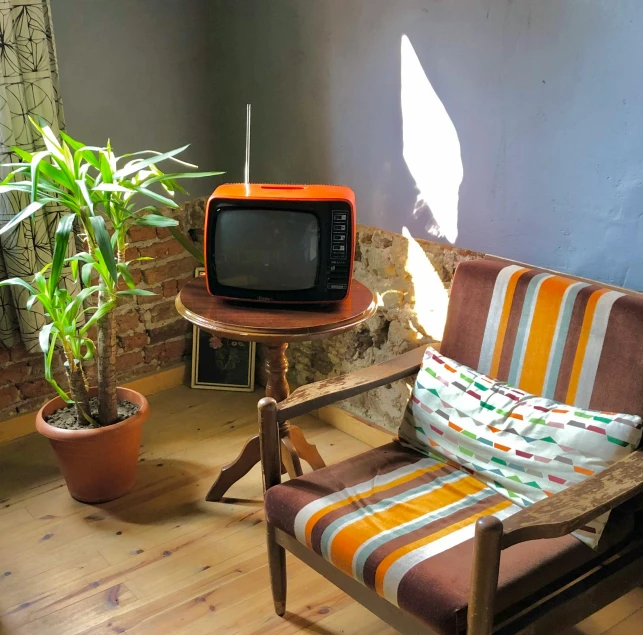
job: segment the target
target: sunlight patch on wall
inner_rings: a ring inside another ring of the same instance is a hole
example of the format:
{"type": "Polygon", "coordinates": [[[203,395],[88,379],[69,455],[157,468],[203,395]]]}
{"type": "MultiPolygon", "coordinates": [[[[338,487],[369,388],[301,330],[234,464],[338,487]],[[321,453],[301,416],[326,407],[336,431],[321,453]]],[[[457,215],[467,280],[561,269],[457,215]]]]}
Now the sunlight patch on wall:
{"type": "Polygon", "coordinates": [[[453,244],[458,236],[458,212],[459,190],[463,177],[463,168],[459,141],[456,129],[439,97],[432,86],[408,37],[403,34],[401,42],[401,106],[403,126],[403,156],[419,191],[414,212],[415,216],[428,208],[435,222],[426,227],[431,234],[445,238],[453,244]]]}
{"type": "Polygon", "coordinates": [[[405,269],[411,279],[414,295],[414,317],[409,326],[416,334],[418,340],[429,338],[441,341],[446,322],[448,302],[448,292],[433,265],[420,245],[411,235],[407,228],[403,227],[403,235],[408,241],[407,259],[405,265],[405,269]]]}

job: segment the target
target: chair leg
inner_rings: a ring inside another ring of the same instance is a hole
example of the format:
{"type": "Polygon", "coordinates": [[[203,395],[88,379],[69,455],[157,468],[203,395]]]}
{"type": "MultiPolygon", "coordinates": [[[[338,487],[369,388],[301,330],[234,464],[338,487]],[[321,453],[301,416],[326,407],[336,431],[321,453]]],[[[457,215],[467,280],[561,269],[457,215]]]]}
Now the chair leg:
{"type": "MultiPolygon", "coordinates": [[[[260,440],[261,458],[265,492],[281,482],[282,456],[279,429],[277,418],[277,402],[271,398],[264,398],[259,401],[258,410],[260,429],[260,440]]],[[[275,528],[267,521],[267,546],[270,576],[275,611],[280,617],[285,614],[287,584],[286,571],[286,558],[285,549],[276,542],[275,528]]]]}
{"type": "Polygon", "coordinates": [[[286,553],[284,548],[275,541],[275,529],[269,524],[267,524],[267,542],[270,577],[275,613],[281,617],[285,614],[287,588],[286,553]]]}

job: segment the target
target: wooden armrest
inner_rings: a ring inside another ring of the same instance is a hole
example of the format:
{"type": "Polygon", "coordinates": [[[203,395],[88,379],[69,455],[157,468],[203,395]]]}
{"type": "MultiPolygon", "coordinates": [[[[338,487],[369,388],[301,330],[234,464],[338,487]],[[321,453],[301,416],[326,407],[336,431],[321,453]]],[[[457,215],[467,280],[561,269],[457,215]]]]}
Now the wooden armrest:
{"type": "Polygon", "coordinates": [[[550,497],[540,501],[503,521],[502,549],[518,543],[535,539],[560,537],[579,529],[589,521],[612,509],[643,491],[643,451],[636,451],[590,478],[550,497]]]}
{"type": "Polygon", "coordinates": [[[278,404],[278,420],[281,422],[335,402],[348,398],[419,372],[426,347],[419,347],[385,362],[351,373],[313,383],[296,389],[289,397],[278,404]]]}

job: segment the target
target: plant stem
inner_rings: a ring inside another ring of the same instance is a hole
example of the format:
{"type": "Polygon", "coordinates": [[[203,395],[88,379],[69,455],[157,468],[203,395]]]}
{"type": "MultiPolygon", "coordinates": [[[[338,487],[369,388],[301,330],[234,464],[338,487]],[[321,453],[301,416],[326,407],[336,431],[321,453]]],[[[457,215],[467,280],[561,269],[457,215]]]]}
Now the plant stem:
{"type": "Polygon", "coordinates": [[[71,396],[74,401],[78,420],[79,423],[89,423],[85,415],[90,413],[89,394],[83,377],[82,368],[76,362],[70,352],[65,351],[65,355],[67,360],[66,369],[67,376],[69,381],[71,396]]]}
{"type": "MultiPolygon", "coordinates": [[[[117,350],[115,313],[112,309],[98,323],[98,358],[97,362],[98,378],[98,392],[99,420],[102,425],[109,425],[116,422],[118,417],[117,408],[116,356],[117,350]]],[[[103,290],[99,292],[98,301],[99,307],[110,300],[109,293],[103,290]]]]}

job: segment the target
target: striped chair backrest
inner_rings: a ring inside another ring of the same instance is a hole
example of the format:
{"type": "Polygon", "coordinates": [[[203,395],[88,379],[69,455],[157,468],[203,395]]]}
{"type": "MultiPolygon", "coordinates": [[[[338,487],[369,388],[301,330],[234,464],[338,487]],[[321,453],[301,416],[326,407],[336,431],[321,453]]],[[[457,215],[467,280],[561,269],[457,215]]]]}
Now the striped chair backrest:
{"type": "Polygon", "coordinates": [[[451,290],[447,322],[441,348],[443,354],[477,370],[528,392],[580,407],[643,415],[643,295],[605,287],[591,281],[577,279],[504,261],[480,260],[459,264],[451,290]]]}

